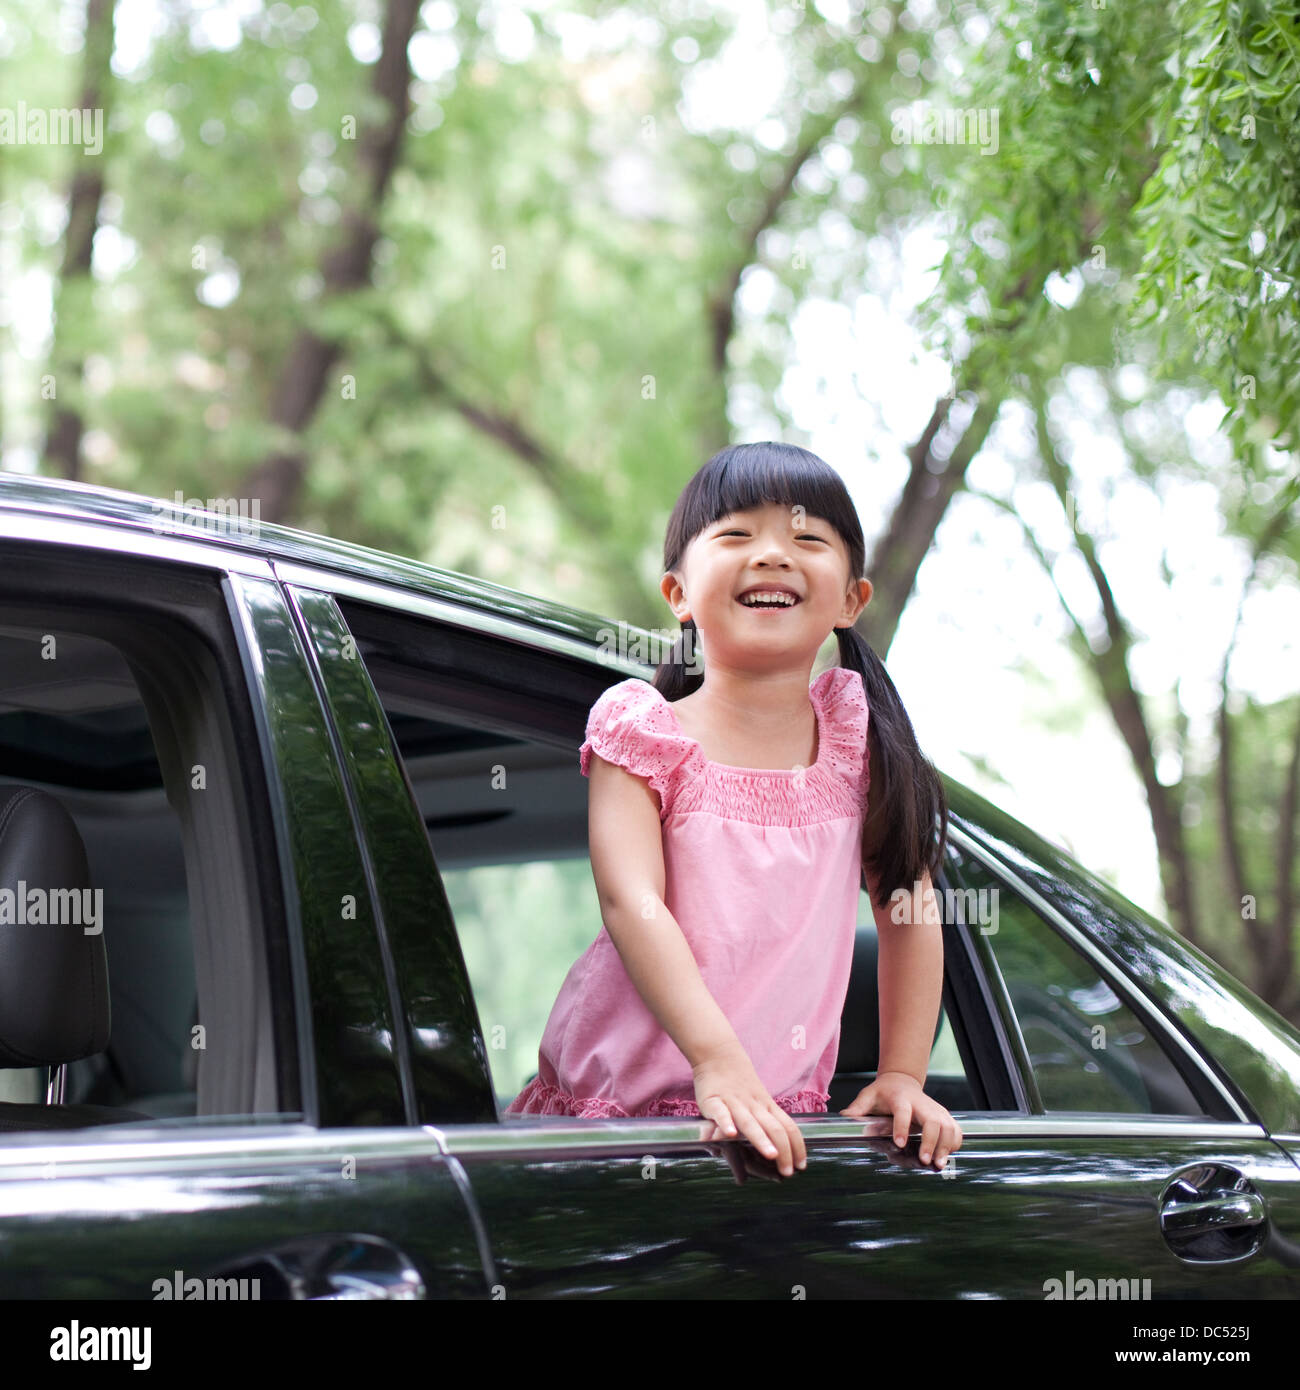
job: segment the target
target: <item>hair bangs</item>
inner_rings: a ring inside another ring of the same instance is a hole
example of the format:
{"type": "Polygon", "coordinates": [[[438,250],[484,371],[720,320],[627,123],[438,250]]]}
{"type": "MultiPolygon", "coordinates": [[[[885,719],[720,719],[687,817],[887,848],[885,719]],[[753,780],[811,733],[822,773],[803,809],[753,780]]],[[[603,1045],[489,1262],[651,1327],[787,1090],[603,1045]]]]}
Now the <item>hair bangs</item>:
{"type": "Polygon", "coordinates": [[[841,534],[849,551],[854,575],[861,576],[865,561],[865,545],[858,517],[842,479],[824,460],[802,447],[773,441],[729,446],[713,456],[687,484],[669,521],[665,537],[664,571],[675,569],[689,543],[705,529],[726,516],[767,505],[802,506],[806,514],[826,519],[841,534]]]}

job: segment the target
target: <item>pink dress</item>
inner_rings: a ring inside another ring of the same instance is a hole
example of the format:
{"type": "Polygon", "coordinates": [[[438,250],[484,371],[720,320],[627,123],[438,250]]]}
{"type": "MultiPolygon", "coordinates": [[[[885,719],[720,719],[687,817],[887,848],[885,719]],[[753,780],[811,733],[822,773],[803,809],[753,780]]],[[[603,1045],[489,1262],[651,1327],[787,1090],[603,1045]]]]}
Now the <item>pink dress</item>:
{"type": "MultiPolygon", "coordinates": [[[[869,781],[866,753],[868,708],[860,674],[833,666],[809,686],[819,730],[815,764],[805,770],[749,769],[713,763],[683,731],[670,702],[646,680],[628,679],[605,690],[590,712],[579,765],[588,776],[591,751],[647,779],[660,798],[666,905],[683,932],[707,985],[775,1102],[791,1114],[826,1112],[855,940],[861,873],[861,825],[869,781]]],[[[548,1019],[539,1048],[538,1072],[504,1113],[582,1116],[699,1116],[690,1064],[638,994],[605,927],[569,971],[548,1019]]]]}

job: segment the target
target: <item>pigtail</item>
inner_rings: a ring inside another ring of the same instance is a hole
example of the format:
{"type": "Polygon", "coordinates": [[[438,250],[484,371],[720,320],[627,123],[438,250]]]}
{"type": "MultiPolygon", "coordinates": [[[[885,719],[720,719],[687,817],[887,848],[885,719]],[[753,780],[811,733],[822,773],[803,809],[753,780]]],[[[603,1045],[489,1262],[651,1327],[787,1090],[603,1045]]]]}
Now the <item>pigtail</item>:
{"type": "Polygon", "coordinates": [[[864,821],[862,841],[863,887],[867,887],[867,866],[877,878],[876,906],[886,907],[894,890],[901,888],[909,894],[927,869],[934,878],[944,853],[948,819],[947,798],[938,773],[919,748],[910,719],[882,662],[858,631],[851,626],[837,629],[841,666],[860,673],[868,704],[869,813],[864,821]]]}
{"type": "Polygon", "coordinates": [[[651,683],[668,701],[673,702],[699,689],[704,678],[700,663],[700,647],[698,633],[693,619],[687,618],[681,623],[681,631],[670,652],[658,666],[651,683]]]}

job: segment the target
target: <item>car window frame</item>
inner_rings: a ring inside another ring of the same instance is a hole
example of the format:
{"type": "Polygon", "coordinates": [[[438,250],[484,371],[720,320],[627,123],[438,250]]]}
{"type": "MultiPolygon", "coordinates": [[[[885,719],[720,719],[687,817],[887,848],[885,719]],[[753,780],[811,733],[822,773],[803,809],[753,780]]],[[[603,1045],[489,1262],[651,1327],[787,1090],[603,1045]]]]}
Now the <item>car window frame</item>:
{"type": "MultiPolygon", "coordinates": [[[[276,566],[291,603],[298,604],[305,594],[330,601],[343,629],[358,645],[358,666],[383,728],[387,753],[394,757],[405,792],[406,812],[417,826],[445,908],[446,929],[464,977],[468,1006],[461,1021],[471,1023],[480,1072],[481,1097],[467,1097],[482,1112],[457,1119],[433,1112],[429,1079],[413,1078],[417,1123],[436,1126],[501,1123],[503,1110],[497,1097],[479,1007],[464,961],[459,929],[446,898],[439,865],[395,735],[383,706],[363,647],[385,640],[440,654],[442,660],[411,666],[452,721],[463,716],[467,725],[514,726],[521,689],[516,663],[504,659],[507,649],[500,639],[507,636],[547,666],[544,698],[529,685],[530,713],[538,717],[516,725],[524,738],[576,752],[573,731],[582,728],[592,702],[609,679],[608,669],[592,662],[593,648],[565,639],[554,645],[545,631],[504,621],[483,624],[477,610],[400,591],[391,591],[326,572],[304,573],[299,566],[276,566]],[[492,681],[472,673],[493,665],[492,681]]],[[[433,982],[421,976],[406,952],[391,951],[399,1000],[438,993],[433,982]]],[[[375,816],[365,787],[354,784],[360,833],[375,816]]],[[[421,1044],[403,1007],[400,1013],[413,1050],[418,1054],[421,1044]]],[[[319,639],[313,638],[313,655],[319,664],[330,659],[319,639]]]]}
{"type": "Polygon", "coordinates": [[[1008,1028],[998,992],[991,987],[979,946],[973,938],[973,924],[954,922],[946,911],[947,896],[945,889],[950,885],[949,860],[958,852],[952,844],[950,821],[948,854],[934,877],[936,903],[941,917],[944,948],[944,1005],[948,1013],[972,1090],[985,1103],[964,1114],[1028,1115],[1042,1112],[1035,1109],[1037,1091],[1026,1086],[1017,1048],[1023,1041],[1008,1028]]]}
{"type": "Polygon", "coordinates": [[[408,1124],[486,1122],[497,1112],[480,1019],[445,889],[407,769],[358,642],[334,596],[325,589],[281,584],[330,724],[376,912],[376,928],[393,1006],[398,1058],[409,1088],[408,1124]]]}

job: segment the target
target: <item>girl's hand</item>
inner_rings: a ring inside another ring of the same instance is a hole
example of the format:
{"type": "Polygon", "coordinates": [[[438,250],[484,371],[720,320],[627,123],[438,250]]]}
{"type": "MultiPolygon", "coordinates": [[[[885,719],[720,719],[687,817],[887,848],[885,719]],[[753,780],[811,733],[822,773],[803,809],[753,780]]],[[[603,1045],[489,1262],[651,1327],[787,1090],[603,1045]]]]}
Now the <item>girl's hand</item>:
{"type": "Polygon", "coordinates": [[[802,1134],[793,1119],[777,1105],[760,1080],[747,1054],[738,1044],[693,1067],[697,1105],[703,1118],[714,1122],[714,1130],[704,1135],[706,1139],[734,1139],[740,1134],[749,1139],[759,1153],[776,1162],[783,1176],[792,1176],[795,1167],[806,1168],[806,1152],[802,1134]]]}
{"type": "Polygon", "coordinates": [[[961,1148],[962,1137],[961,1129],[946,1108],[927,1095],[913,1076],[900,1072],[880,1072],[871,1084],[863,1089],[851,1104],[839,1113],[846,1116],[857,1117],[873,1114],[890,1114],[893,1118],[894,1143],[900,1148],[906,1148],[910,1126],[913,1119],[921,1125],[920,1157],[923,1162],[930,1162],[933,1153],[933,1167],[943,1168],[947,1155],[961,1148]]]}

